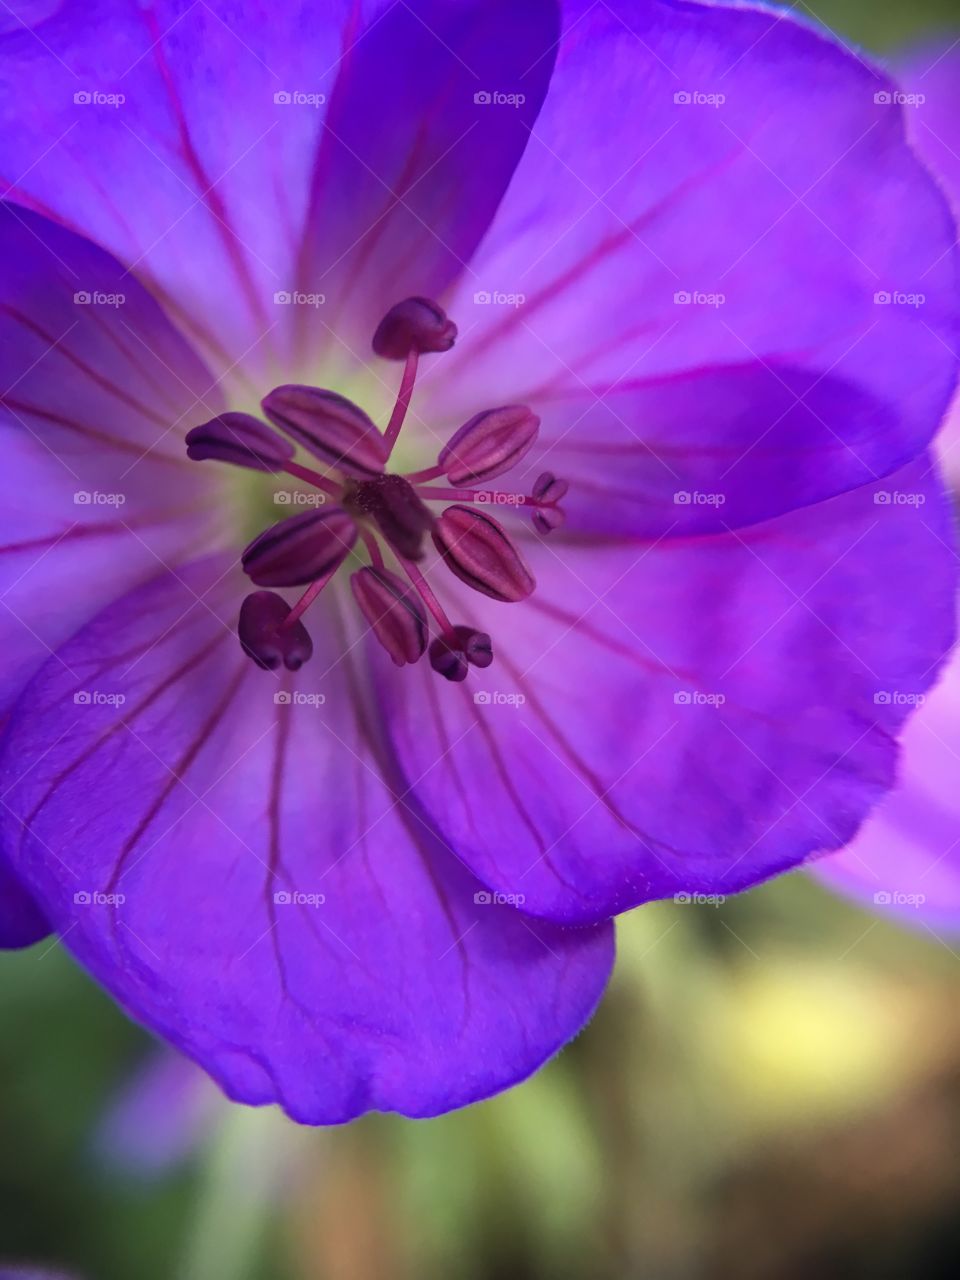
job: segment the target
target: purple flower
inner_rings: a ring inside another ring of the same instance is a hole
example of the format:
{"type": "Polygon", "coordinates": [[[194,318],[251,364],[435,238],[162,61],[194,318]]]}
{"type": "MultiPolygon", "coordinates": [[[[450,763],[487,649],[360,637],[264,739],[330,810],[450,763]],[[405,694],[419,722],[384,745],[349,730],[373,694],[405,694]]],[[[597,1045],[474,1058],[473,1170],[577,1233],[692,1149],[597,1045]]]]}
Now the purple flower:
{"type": "MultiPolygon", "coordinates": [[[[828,885],[908,924],[956,932],[960,927],[960,804],[956,774],[960,757],[960,653],[955,652],[938,686],[927,694],[907,686],[884,691],[881,696],[918,707],[905,732],[896,788],[884,799],[843,853],[824,860],[817,868],[817,876],[828,885]]],[[[944,184],[955,205],[960,203],[960,45],[919,48],[902,60],[902,79],[913,139],[927,162],[944,184]]],[[[937,443],[937,456],[955,494],[960,490],[960,406],[956,402],[937,443]]]]}
{"type": "Polygon", "coordinates": [[[192,1063],[178,1054],[163,1050],[143,1061],[112,1098],[95,1134],[94,1149],[98,1162],[112,1171],[134,1178],[148,1180],[161,1176],[191,1157],[215,1127],[218,1110],[225,1105],[208,1078],[192,1063]]]}
{"type": "Polygon", "coordinates": [[[2,207],[3,565],[2,930],[12,946],[52,929],[123,1007],[203,1065],[235,1100],[279,1103],[298,1120],[333,1123],[372,1107],[426,1116],[485,1096],[529,1074],[583,1025],[612,965],[612,914],[672,893],[736,891],[845,843],[892,781],[904,705],[875,702],[877,688],[927,688],[953,638],[950,514],[925,453],[955,384],[958,298],[953,220],[906,141],[891,82],[860,60],[780,14],[661,0],[611,6],[497,1],[281,7],[265,17],[224,5],[131,3],[64,4],[35,28],[9,23],[2,38],[8,203],[2,207]],[[881,303],[890,291],[926,295],[924,309],[881,303]]]}
{"type": "Polygon", "coordinates": [[[74,1280],[74,1278],[61,1271],[39,1270],[34,1267],[28,1267],[16,1265],[7,1266],[0,1263],[0,1280],[74,1280]]]}

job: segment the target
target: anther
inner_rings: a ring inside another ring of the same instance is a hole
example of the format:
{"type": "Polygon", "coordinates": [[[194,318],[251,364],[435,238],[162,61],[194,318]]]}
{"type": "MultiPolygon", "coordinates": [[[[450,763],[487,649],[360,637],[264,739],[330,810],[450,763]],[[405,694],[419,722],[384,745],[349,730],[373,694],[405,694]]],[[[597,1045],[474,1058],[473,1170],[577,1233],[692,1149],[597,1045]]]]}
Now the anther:
{"type": "Polygon", "coordinates": [[[379,324],[372,342],[374,352],[383,358],[402,361],[412,354],[440,353],[452,349],[457,336],[457,328],[440,306],[428,299],[420,297],[411,297],[393,306],[379,324]]]}
{"type": "Polygon", "coordinates": [[[481,412],[462,425],[441,451],[437,465],[452,483],[459,486],[487,481],[510,470],[527,454],[537,439],[540,419],[525,406],[507,406],[481,412]]]}
{"type": "Polygon", "coordinates": [[[239,638],[244,652],[263,670],[276,670],[282,665],[295,672],[312,657],[313,647],[310,636],[301,622],[286,625],[292,609],[281,596],[269,591],[258,591],[246,597],[241,606],[238,627],[239,638]]]}
{"type": "Polygon", "coordinates": [[[559,502],[565,496],[569,489],[569,482],[557,478],[552,472],[543,472],[538,477],[532,489],[532,496],[538,501],[543,503],[552,504],[559,502]]]}
{"type": "Polygon", "coordinates": [[[226,412],[191,430],[186,433],[187,456],[193,460],[216,460],[259,471],[278,473],[295,454],[294,446],[258,419],[246,413],[226,412]]]}
{"type": "Polygon", "coordinates": [[[460,623],[448,633],[435,638],[430,647],[429,658],[432,669],[450,681],[459,682],[465,679],[470,665],[483,669],[493,662],[493,650],[490,636],[460,623]]]}
{"type": "Polygon", "coordinates": [[[430,644],[429,655],[430,665],[435,672],[452,682],[461,682],[466,679],[468,672],[468,661],[462,650],[449,645],[442,637],[438,637],[430,644]]]}
{"type": "Polygon", "coordinates": [[[428,633],[426,614],[417,595],[403,580],[387,570],[368,566],[353,574],[350,581],[355,600],[378,640],[387,651],[395,665],[400,666],[417,662],[426,649],[428,633]]]}
{"type": "Polygon", "coordinates": [[[446,509],[436,523],[433,533],[434,544],[453,573],[468,585],[494,599],[505,602],[517,602],[529,596],[535,588],[535,580],[501,525],[491,517],[468,506],[455,505],[446,509]]]}
{"type": "Polygon", "coordinates": [[[337,568],[351,551],[357,536],[356,526],[348,514],[336,507],[323,511],[311,511],[279,522],[266,530],[247,546],[242,556],[243,569],[256,585],[269,587],[282,587],[303,585],[328,576],[337,568]]]}
{"type": "Polygon", "coordinates": [[[569,489],[569,483],[556,477],[550,472],[544,472],[537,479],[533,487],[532,496],[539,504],[532,513],[531,520],[536,530],[540,533],[546,535],[563,525],[566,519],[565,514],[558,505],[569,489]]]}
{"type": "Polygon", "coordinates": [[[384,439],[368,415],[346,398],[330,391],[300,385],[283,385],[272,390],[262,401],[263,410],[269,420],[329,466],[353,477],[364,478],[382,471],[389,454],[384,439]]]}

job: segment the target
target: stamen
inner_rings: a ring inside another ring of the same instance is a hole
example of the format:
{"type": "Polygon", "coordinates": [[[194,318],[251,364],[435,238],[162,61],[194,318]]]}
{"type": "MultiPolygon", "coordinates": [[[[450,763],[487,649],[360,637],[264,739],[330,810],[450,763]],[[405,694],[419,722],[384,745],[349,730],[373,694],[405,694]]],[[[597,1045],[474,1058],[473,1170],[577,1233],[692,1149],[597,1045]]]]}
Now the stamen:
{"type": "Polygon", "coordinates": [[[366,413],[346,398],[330,391],[299,385],[283,385],[272,390],[260,403],[268,419],[328,465],[347,475],[362,479],[382,472],[388,456],[383,437],[366,413]]]}
{"type": "Polygon", "coordinates": [[[324,575],[311,584],[303,595],[293,607],[287,620],[282,624],[284,628],[294,625],[310,607],[340,568],[339,563],[333,565],[324,575]]]}
{"type": "Polygon", "coordinates": [[[429,660],[433,670],[447,680],[453,682],[461,682],[465,680],[468,674],[469,666],[466,656],[458,647],[449,645],[443,638],[438,637],[431,643],[429,653],[429,660]]]}
{"type": "Polygon", "coordinates": [[[461,426],[441,452],[438,459],[438,468],[455,486],[468,485],[487,481],[510,470],[530,451],[538,436],[540,419],[525,406],[505,406],[480,413],[461,426]]]}
{"type": "Polygon", "coordinates": [[[269,587],[282,587],[304,585],[329,575],[336,570],[352,549],[357,537],[356,525],[349,515],[338,507],[322,511],[312,511],[280,521],[263,532],[247,546],[241,558],[244,570],[256,585],[269,587]]]}
{"type": "Polygon", "coordinates": [[[351,587],[357,604],[377,638],[389,654],[395,665],[400,666],[417,662],[426,649],[428,635],[426,615],[417,596],[404,581],[389,571],[367,566],[351,576],[351,587]]]}
{"type": "Polygon", "coordinates": [[[482,669],[488,667],[493,662],[493,651],[490,636],[464,625],[458,625],[453,628],[453,634],[435,638],[430,647],[429,658],[432,669],[450,681],[459,682],[465,679],[470,664],[482,669]]]}
{"type": "Polygon", "coordinates": [[[546,535],[565,524],[565,514],[558,505],[569,489],[569,482],[557,478],[550,472],[542,472],[531,490],[539,508],[532,513],[531,518],[534,527],[539,533],[546,535]]]}
{"type": "Polygon", "coordinates": [[[471,488],[510,471],[529,453],[538,437],[540,420],[527,405],[505,405],[476,414],[455,431],[434,465],[403,476],[384,470],[411,406],[421,355],[450,350],[458,331],[437,303],[413,296],[391,308],[373,335],[374,352],[404,365],[397,399],[383,435],[364,411],[336,392],[292,383],[274,388],[260,403],[269,422],[320,460],[331,476],[297,462],[294,444],[251,415],[231,411],[188,432],[187,456],[198,460],[215,459],[256,470],[288,473],[334,499],[334,504],[277,522],[252,541],[241,556],[244,570],[258,587],[307,587],[294,607],[270,590],[249,594],[241,607],[238,630],[244,651],[261,667],[296,669],[312,655],[312,642],[300,620],[335,575],[361,537],[372,562],[351,575],[351,589],[362,615],[397,667],[415,663],[428,651],[432,669],[452,682],[465,680],[470,666],[486,669],[494,660],[491,636],[464,624],[453,625],[419,567],[427,532],[451,572],[472,588],[500,602],[517,602],[531,595],[536,583],[516,546],[496,519],[475,506],[527,506],[536,530],[546,534],[564,522],[559,504],[569,485],[546,471],[537,478],[530,495],[471,488]],[[386,567],[380,537],[391,548],[411,585],[386,567]],[[436,519],[426,502],[454,502],[436,519]],[[439,631],[430,642],[428,616],[434,620],[439,631]],[[452,487],[433,487],[427,483],[444,477],[452,487]]]}
{"type": "Polygon", "coordinates": [[[262,669],[275,670],[283,664],[288,670],[296,671],[312,657],[313,645],[306,628],[292,617],[290,606],[278,595],[269,591],[258,591],[246,597],[241,606],[238,627],[238,635],[244,652],[262,669]]]}
{"type": "Polygon", "coordinates": [[[392,411],[391,416],[384,434],[384,438],[389,457],[398,438],[411,400],[419,363],[419,351],[413,350],[407,355],[397,400],[392,411]]]}
{"type": "Polygon", "coordinates": [[[531,521],[535,529],[542,535],[546,535],[554,531],[565,523],[565,514],[560,508],[552,506],[543,506],[535,510],[531,515],[531,521]]]}
{"type": "Polygon", "coordinates": [[[372,563],[375,568],[384,569],[385,565],[384,559],[375,535],[367,528],[360,526],[359,531],[360,536],[370,554],[372,563]]]}
{"type": "MultiPolygon", "coordinates": [[[[459,488],[451,488],[418,484],[414,486],[417,494],[426,501],[439,501],[465,503],[501,507],[534,507],[530,520],[539,533],[548,534],[565,523],[565,514],[558,504],[569,489],[569,483],[546,472],[539,477],[534,486],[532,495],[510,494],[492,490],[478,490],[459,488]]],[[[407,475],[406,480],[432,479],[439,468],[407,475]]]]}
{"type": "Polygon", "coordinates": [[[453,348],[457,335],[457,328],[439,305],[424,297],[410,297],[392,307],[379,324],[372,342],[374,352],[383,358],[404,362],[410,354],[442,353],[453,348]]]}
{"type": "Polygon", "coordinates": [[[453,639],[455,635],[455,629],[443,609],[419,568],[413,563],[406,561],[401,561],[404,570],[416,588],[427,607],[437,622],[443,634],[453,639]]]}
{"type": "Polygon", "coordinates": [[[569,482],[558,478],[550,472],[542,472],[533,485],[532,494],[534,499],[543,504],[553,505],[561,501],[569,489],[569,482]]]}
{"type": "Polygon", "coordinates": [[[517,602],[529,596],[535,588],[535,580],[501,525],[490,516],[465,506],[452,506],[445,510],[434,527],[433,542],[453,573],[468,585],[490,597],[503,602],[517,602]]]}
{"type": "Polygon", "coordinates": [[[259,471],[274,472],[283,470],[295,453],[294,447],[257,418],[241,412],[227,412],[186,432],[187,456],[193,460],[216,460],[259,471]]]}

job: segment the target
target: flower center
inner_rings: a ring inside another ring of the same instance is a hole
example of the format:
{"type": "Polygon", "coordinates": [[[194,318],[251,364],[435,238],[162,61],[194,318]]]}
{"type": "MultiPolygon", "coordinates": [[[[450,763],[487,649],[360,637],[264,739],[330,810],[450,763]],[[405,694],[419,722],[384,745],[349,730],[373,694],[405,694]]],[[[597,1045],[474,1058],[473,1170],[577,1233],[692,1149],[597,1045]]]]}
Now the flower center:
{"type": "MultiPolygon", "coordinates": [[[[508,495],[476,487],[512,469],[535,446],[540,420],[527,406],[503,406],[478,413],[455,432],[431,467],[402,475],[386,470],[410,406],[421,356],[451,349],[457,329],[438,305],[424,298],[410,298],[391,309],[374,334],[373,350],[383,358],[404,362],[399,393],[383,433],[362,409],[334,391],[291,384],[275,388],[260,402],[267,422],[246,413],[228,412],[187,432],[187,456],[198,461],[213,459],[249,470],[292,475],[316,495],[308,509],[268,527],[242,553],[243,569],[259,589],[244,599],[237,628],[243,649],[261,668],[297,670],[312,654],[312,641],[301,619],[359,543],[370,561],[351,574],[350,585],[358,608],[397,666],[416,662],[427,652],[432,669],[450,681],[464,680],[470,666],[486,667],[494,660],[491,637],[465,625],[451,622],[421,568],[429,536],[442,564],[473,589],[502,603],[520,602],[534,591],[535,580],[507,531],[482,507],[503,504],[508,495]],[[307,587],[292,606],[272,588],[307,587]],[[429,503],[454,503],[436,515],[429,503]],[[445,477],[452,487],[436,487],[429,482],[445,477]]],[[[564,523],[560,504],[568,485],[547,471],[538,478],[530,495],[509,495],[512,508],[528,507],[536,530],[545,535],[564,523]]]]}

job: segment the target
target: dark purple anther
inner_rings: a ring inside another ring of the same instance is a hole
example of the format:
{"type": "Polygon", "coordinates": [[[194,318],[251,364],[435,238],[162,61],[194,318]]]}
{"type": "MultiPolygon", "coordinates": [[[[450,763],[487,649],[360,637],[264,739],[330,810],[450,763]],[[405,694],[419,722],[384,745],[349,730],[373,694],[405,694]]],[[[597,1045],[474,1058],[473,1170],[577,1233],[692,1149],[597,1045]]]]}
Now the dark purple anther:
{"type": "Polygon", "coordinates": [[[217,460],[247,468],[267,472],[280,472],[294,455],[295,449],[287,440],[279,436],[260,420],[248,414],[237,412],[228,412],[190,430],[186,435],[187,455],[192,460],[217,460]]]}
{"type": "Polygon", "coordinates": [[[557,505],[568,492],[569,483],[556,477],[550,472],[544,472],[537,478],[532,491],[533,498],[543,505],[533,511],[531,518],[534,527],[539,533],[546,535],[565,524],[565,514],[557,505]]]}
{"type": "Polygon", "coordinates": [[[557,478],[552,472],[543,472],[538,477],[533,486],[532,495],[539,503],[554,504],[560,501],[565,496],[569,489],[569,482],[557,478]]]}
{"type": "Polygon", "coordinates": [[[357,532],[354,522],[348,514],[338,507],[323,511],[312,511],[282,521],[268,528],[245,549],[242,558],[243,569],[258,586],[283,587],[304,585],[325,577],[334,571],[350,552],[356,540],[357,532]]]}
{"type": "Polygon", "coordinates": [[[258,591],[244,598],[240,611],[238,631],[242,647],[258,666],[267,670],[276,670],[282,665],[295,672],[312,657],[313,647],[309,633],[300,621],[284,627],[292,608],[278,595],[269,591],[258,591]]]}
{"type": "Polygon", "coordinates": [[[535,580],[501,525],[491,517],[471,507],[456,505],[447,508],[436,523],[432,540],[448,566],[463,582],[486,595],[503,602],[517,602],[529,596],[535,588],[535,580]]]}
{"type": "Polygon", "coordinates": [[[448,479],[455,485],[466,485],[487,481],[508,471],[524,457],[536,441],[541,420],[526,406],[506,406],[481,412],[462,425],[441,452],[437,464],[443,468],[448,479]]]}
{"type": "Polygon", "coordinates": [[[565,522],[565,514],[560,508],[551,506],[534,509],[531,516],[531,522],[539,534],[546,535],[561,527],[565,522]]]}
{"type": "Polygon", "coordinates": [[[493,661],[493,651],[491,638],[488,634],[480,632],[464,625],[456,625],[454,631],[461,648],[469,663],[481,669],[489,667],[493,661]]]}
{"type": "Polygon", "coordinates": [[[457,336],[457,327],[436,303],[421,297],[411,297],[393,306],[379,324],[372,342],[374,352],[383,358],[402,361],[414,352],[419,354],[445,352],[452,348],[457,336]]]}
{"type": "Polygon", "coordinates": [[[395,665],[400,666],[417,662],[426,649],[428,636],[427,619],[419,597],[406,582],[387,570],[366,566],[351,576],[351,586],[356,602],[377,638],[389,654],[395,665]]]}
{"type": "Polygon", "coordinates": [[[444,638],[438,637],[430,644],[429,655],[430,664],[433,670],[451,682],[461,682],[466,679],[468,672],[468,661],[463,651],[456,647],[451,646],[444,638]]]}
{"type": "Polygon", "coordinates": [[[423,558],[423,536],[433,527],[434,517],[407,480],[397,474],[385,474],[368,481],[361,482],[352,487],[345,501],[353,511],[372,520],[382,535],[396,552],[404,559],[415,561],[423,558]]]}
{"type": "Polygon", "coordinates": [[[466,625],[458,624],[452,628],[452,633],[438,637],[430,645],[430,661],[432,668],[447,679],[458,683],[466,677],[469,664],[482,669],[490,666],[493,660],[492,642],[490,636],[466,625]]]}
{"type": "Polygon", "coordinates": [[[328,465],[354,477],[363,478],[381,472],[386,462],[388,453],[383,437],[368,415],[346,398],[330,391],[299,385],[283,385],[272,390],[262,401],[262,407],[268,419],[328,465]]]}

